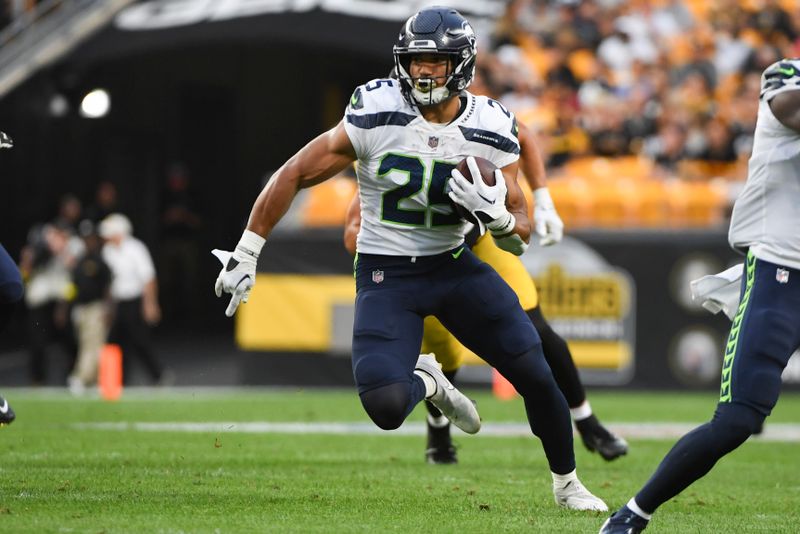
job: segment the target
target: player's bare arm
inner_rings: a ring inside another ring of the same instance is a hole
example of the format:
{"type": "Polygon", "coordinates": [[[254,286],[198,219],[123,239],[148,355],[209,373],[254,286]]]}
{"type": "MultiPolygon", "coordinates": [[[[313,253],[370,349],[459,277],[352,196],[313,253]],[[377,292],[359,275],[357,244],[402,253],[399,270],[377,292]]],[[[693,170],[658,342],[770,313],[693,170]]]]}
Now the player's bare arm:
{"type": "Polygon", "coordinates": [[[776,95],[770,102],[770,107],[777,120],[788,128],[800,133],[800,90],[795,90],[776,95]]]}
{"type": "Polygon", "coordinates": [[[279,168],[256,199],[249,218],[247,229],[265,238],[276,224],[285,214],[298,191],[322,182],[341,172],[357,158],[351,142],[345,130],[342,121],[336,127],[322,134],[310,142],[279,168]]]}
{"type": "Polygon", "coordinates": [[[557,243],[562,239],[564,225],[557,212],[547,187],[546,174],[544,163],[533,132],[523,125],[518,123],[518,138],[520,145],[520,164],[522,172],[534,195],[534,221],[536,233],[540,236],[540,245],[545,246],[557,243]]]}
{"type": "Polygon", "coordinates": [[[216,249],[212,251],[222,263],[223,267],[215,283],[215,293],[219,297],[228,292],[232,296],[225,313],[229,317],[233,315],[241,302],[247,302],[250,291],[254,285],[257,260],[266,238],[288,209],[299,190],[322,182],[340,172],[356,159],[355,151],[341,121],[337,126],[314,139],[287,161],[273,176],[257,198],[252,208],[247,227],[233,252],[216,249]]]}
{"type": "Polygon", "coordinates": [[[356,255],[357,237],[361,224],[360,197],[358,193],[353,197],[346,213],[344,236],[344,245],[347,251],[352,255],[356,255]]]}
{"type": "Polygon", "coordinates": [[[533,132],[522,123],[517,123],[518,129],[518,139],[520,146],[520,168],[532,191],[547,186],[545,166],[533,132]]]}
{"type": "Polygon", "coordinates": [[[517,176],[519,168],[519,163],[515,162],[500,169],[505,180],[507,189],[506,206],[509,212],[514,216],[515,222],[512,232],[518,235],[526,244],[530,242],[531,226],[528,216],[527,204],[523,193],[517,181],[517,176]]]}

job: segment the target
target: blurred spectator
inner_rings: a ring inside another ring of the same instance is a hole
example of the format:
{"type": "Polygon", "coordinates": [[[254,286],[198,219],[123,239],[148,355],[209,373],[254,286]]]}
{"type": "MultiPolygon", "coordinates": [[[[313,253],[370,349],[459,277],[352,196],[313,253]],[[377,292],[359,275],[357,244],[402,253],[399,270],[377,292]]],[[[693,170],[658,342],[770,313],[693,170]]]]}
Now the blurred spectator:
{"type": "Polygon", "coordinates": [[[734,22],[730,19],[722,19],[717,24],[717,30],[715,38],[715,53],[713,62],[718,75],[722,77],[739,72],[743,69],[748,59],[751,55],[753,51],[751,44],[741,37],[741,28],[734,26],[734,22]]]}
{"type": "Polygon", "coordinates": [[[576,121],[576,113],[567,106],[563,106],[556,118],[556,126],[543,141],[542,146],[543,154],[545,155],[547,167],[556,168],[564,164],[573,157],[585,154],[589,147],[590,140],[585,131],[579,127],[576,121]]]}
{"type": "Polygon", "coordinates": [[[163,208],[161,217],[162,229],[162,241],[159,253],[162,295],[166,316],[172,321],[191,319],[195,308],[199,255],[198,233],[202,225],[201,219],[195,209],[195,200],[192,194],[190,176],[184,165],[175,163],[168,170],[163,198],[163,208]]]}
{"type": "Polygon", "coordinates": [[[753,28],[763,35],[767,41],[774,44],[778,44],[783,40],[793,41],[797,38],[798,34],[792,23],[791,17],[781,6],[778,0],[763,0],[763,4],[758,9],[752,13],[750,21],[753,28]]]}
{"type": "Polygon", "coordinates": [[[769,66],[783,57],[780,49],[773,45],[768,43],[762,43],[753,50],[744,67],[745,71],[759,74],[769,66]]]}
{"type": "Polygon", "coordinates": [[[590,0],[578,2],[573,7],[575,10],[572,26],[576,34],[583,45],[591,49],[595,49],[599,46],[602,36],[598,21],[601,11],[595,2],[590,0]]]}
{"type": "Polygon", "coordinates": [[[111,273],[102,256],[102,243],[94,225],[90,220],[83,220],[79,226],[79,232],[85,247],[84,253],[79,257],[72,271],[72,281],[75,288],[75,303],[73,309],[73,321],[78,341],[78,357],[68,381],[70,391],[74,394],[83,394],[86,388],[96,383],[100,351],[105,343],[108,329],[108,302],[111,273]]]}
{"type": "Polygon", "coordinates": [[[58,212],[55,220],[55,224],[61,227],[68,228],[73,235],[77,235],[79,222],[82,214],[82,205],[80,200],[74,194],[66,194],[59,199],[58,212]]]}
{"type": "Polygon", "coordinates": [[[111,181],[103,181],[98,184],[95,195],[94,203],[89,206],[86,211],[86,218],[92,222],[98,224],[109,215],[119,211],[117,188],[111,181]]]}
{"type": "Polygon", "coordinates": [[[737,153],[734,144],[734,138],[733,133],[725,122],[719,119],[711,119],[706,124],[704,130],[704,146],[702,151],[697,155],[697,159],[714,162],[722,162],[731,163],[737,161],[737,153]]]}
{"type": "Polygon", "coordinates": [[[115,308],[114,317],[109,336],[109,341],[120,345],[123,352],[124,381],[129,381],[131,357],[135,354],[143,363],[153,382],[161,382],[166,378],[164,371],[155,354],[151,334],[151,327],[160,321],[161,313],[158,301],[158,291],[155,268],[146,245],[132,235],[132,225],[126,216],[115,213],[106,217],[100,224],[100,234],[106,241],[102,251],[102,256],[112,272],[111,293],[115,308]]]}
{"type": "Polygon", "coordinates": [[[594,154],[606,157],[622,156],[628,154],[630,142],[624,127],[624,122],[627,111],[627,105],[611,95],[607,95],[591,110],[595,113],[585,115],[584,123],[589,136],[591,149],[594,154]]]}
{"type": "Polygon", "coordinates": [[[701,83],[709,90],[717,86],[717,73],[714,61],[715,50],[713,41],[711,36],[705,33],[700,33],[694,38],[698,40],[692,42],[690,56],[687,61],[674,67],[671,74],[671,82],[673,86],[680,86],[685,84],[688,79],[696,80],[701,77],[700,82],[694,81],[693,83],[701,83]]]}
{"type": "Polygon", "coordinates": [[[655,100],[651,98],[643,88],[639,87],[630,94],[627,100],[622,130],[628,143],[629,150],[638,153],[645,139],[655,134],[657,127],[657,119],[660,109],[655,100]]]}
{"type": "Polygon", "coordinates": [[[659,128],[657,135],[645,141],[644,152],[653,159],[660,173],[667,175],[674,175],[678,164],[685,157],[685,145],[687,138],[687,131],[685,127],[675,122],[667,122],[659,128]]]}
{"type": "Polygon", "coordinates": [[[29,233],[28,243],[22,251],[20,269],[26,282],[25,300],[28,310],[30,353],[30,377],[34,385],[43,385],[47,380],[46,365],[47,349],[52,341],[56,341],[65,351],[71,367],[75,359],[77,349],[73,333],[69,320],[69,303],[72,291],[70,271],[75,262],[75,258],[81,254],[83,246],[80,240],[72,234],[71,229],[60,223],[52,223],[34,227],[29,233]]]}

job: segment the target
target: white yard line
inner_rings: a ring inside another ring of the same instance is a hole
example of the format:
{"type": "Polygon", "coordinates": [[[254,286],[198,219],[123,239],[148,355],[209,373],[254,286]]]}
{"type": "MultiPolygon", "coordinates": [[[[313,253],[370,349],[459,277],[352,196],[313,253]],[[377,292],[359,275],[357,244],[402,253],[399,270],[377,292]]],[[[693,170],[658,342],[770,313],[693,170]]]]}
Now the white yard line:
{"type": "MultiPolygon", "coordinates": [[[[399,429],[389,432],[381,430],[371,423],[365,422],[87,422],[70,425],[75,429],[82,430],[138,431],[151,432],[266,433],[343,435],[365,434],[424,435],[425,425],[419,422],[408,422],[399,429]]],[[[677,439],[698,425],[694,423],[667,422],[669,423],[614,423],[607,425],[610,430],[628,439],[658,440],[667,439],[677,439]]],[[[767,424],[762,435],[751,438],[756,441],[800,442],[800,424],[767,424]]],[[[522,437],[531,436],[531,432],[527,424],[519,423],[485,423],[477,436],[504,437],[522,437]]]]}

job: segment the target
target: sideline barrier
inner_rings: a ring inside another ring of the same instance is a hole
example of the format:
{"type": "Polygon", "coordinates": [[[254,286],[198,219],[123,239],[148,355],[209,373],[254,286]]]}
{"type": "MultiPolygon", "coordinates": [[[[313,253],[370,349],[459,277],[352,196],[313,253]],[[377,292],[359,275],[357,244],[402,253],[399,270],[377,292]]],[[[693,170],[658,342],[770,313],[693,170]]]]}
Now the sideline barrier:
{"type": "MultiPolygon", "coordinates": [[[[721,271],[743,259],[728,247],[726,231],[684,231],[572,232],[556,247],[531,246],[522,259],[537,282],[542,309],[552,326],[568,340],[585,384],[661,389],[676,388],[718,388],[721,359],[730,324],[727,318],[711,314],[690,300],[689,281],[707,274],[721,271]]],[[[249,302],[237,312],[237,342],[257,358],[259,353],[286,356],[315,354],[349,359],[355,290],[352,274],[352,259],[342,247],[341,228],[275,233],[270,238],[270,253],[260,257],[258,280],[249,302]]],[[[790,362],[783,387],[793,388],[800,386],[800,366],[790,362]]],[[[487,369],[486,382],[492,381],[487,369]]]]}

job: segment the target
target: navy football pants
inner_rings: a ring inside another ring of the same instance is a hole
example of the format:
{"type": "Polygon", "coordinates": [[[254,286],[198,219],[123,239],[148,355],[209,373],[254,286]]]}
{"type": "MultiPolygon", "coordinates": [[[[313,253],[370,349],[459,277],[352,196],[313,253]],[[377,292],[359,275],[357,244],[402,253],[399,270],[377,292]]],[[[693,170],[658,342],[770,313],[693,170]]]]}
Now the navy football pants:
{"type": "Polygon", "coordinates": [[[425,394],[423,381],[413,373],[420,349],[425,315],[435,315],[459,341],[494,367],[509,380],[523,397],[532,431],[541,439],[552,471],[563,475],[575,469],[572,441],[572,430],[568,406],[543,356],[539,337],[513,291],[494,270],[462,246],[452,251],[433,256],[414,258],[358,254],[355,271],[357,290],[353,339],[353,368],[355,381],[365,410],[377,425],[385,429],[397,428],[425,394]]]}
{"type": "Polygon", "coordinates": [[[1,244],[0,247],[0,331],[2,331],[10,319],[16,303],[23,298],[23,284],[19,270],[13,260],[1,244]]]}
{"type": "Polygon", "coordinates": [[[732,324],[723,362],[720,397],[715,413],[711,421],[695,429],[680,439],[664,459],[650,480],[636,496],[636,502],[644,510],[650,513],[710,471],[717,461],[746,441],[748,437],[758,430],[777,402],[781,385],[781,375],[791,356],[800,346],[800,272],[757,259],[748,254],[745,276],[742,283],[741,302],[732,324]]]}

